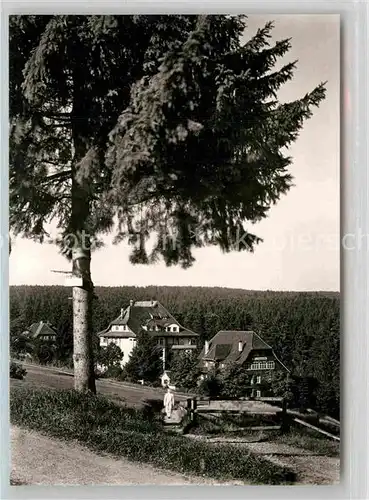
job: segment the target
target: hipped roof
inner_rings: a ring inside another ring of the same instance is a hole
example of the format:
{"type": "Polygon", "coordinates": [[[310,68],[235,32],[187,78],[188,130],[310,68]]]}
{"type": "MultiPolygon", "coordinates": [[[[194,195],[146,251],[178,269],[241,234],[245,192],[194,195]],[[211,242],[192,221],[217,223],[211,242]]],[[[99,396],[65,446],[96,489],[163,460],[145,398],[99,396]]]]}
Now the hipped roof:
{"type": "Polygon", "coordinates": [[[164,335],[179,336],[188,335],[197,337],[198,334],[185,328],[166,310],[164,306],[157,301],[136,301],[125,309],[118,317],[109,324],[107,328],[97,335],[102,336],[117,337],[121,338],[136,337],[144,327],[142,326],[151,327],[157,326],[163,328],[171,324],[176,324],[179,328],[179,332],[151,331],[149,331],[150,335],[166,336],[164,335]],[[111,327],[117,325],[127,325],[132,332],[111,332],[111,327]]]}

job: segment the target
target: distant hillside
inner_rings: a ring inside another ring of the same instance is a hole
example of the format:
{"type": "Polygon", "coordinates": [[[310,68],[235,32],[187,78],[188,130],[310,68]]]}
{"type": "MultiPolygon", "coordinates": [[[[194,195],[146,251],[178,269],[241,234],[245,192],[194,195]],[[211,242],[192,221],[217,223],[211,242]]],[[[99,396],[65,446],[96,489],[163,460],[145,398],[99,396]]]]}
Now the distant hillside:
{"type": "MultiPolygon", "coordinates": [[[[104,329],[113,318],[117,317],[121,308],[128,306],[130,300],[145,300],[156,299],[163,303],[182,324],[200,334],[201,342],[212,337],[220,329],[241,329],[252,328],[259,332],[267,342],[272,345],[276,353],[291,370],[299,375],[313,377],[319,381],[318,400],[322,409],[338,408],[339,401],[340,343],[340,297],[338,292],[283,292],[201,287],[130,287],[97,287],[93,313],[93,328],[95,333],[104,329]]],[[[11,334],[15,334],[33,322],[41,320],[50,321],[61,331],[71,330],[72,320],[72,312],[71,289],[59,286],[11,286],[10,291],[11,334]]]]}

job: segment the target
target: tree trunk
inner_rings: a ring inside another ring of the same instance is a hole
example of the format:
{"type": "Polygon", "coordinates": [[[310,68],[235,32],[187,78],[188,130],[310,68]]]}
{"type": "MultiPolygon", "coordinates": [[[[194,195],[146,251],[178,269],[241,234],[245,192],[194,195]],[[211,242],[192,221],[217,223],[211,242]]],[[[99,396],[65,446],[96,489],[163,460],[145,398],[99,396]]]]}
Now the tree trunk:
{"type": "Polygon", "coordinates": [[[89,320],[91,316],[91,293],[82,287],[73,287],[73,323],[74,351],[73,355],[74,367],[74,386],[75,390],[82,392],[90,391],[96,393],[93,356],[92,347],[92,338],[91,323],[89,320]]]}
{"type": "Polygon", "coordinates": [[[90,391],[96,394],[93,353],[92,310],[93,286],[90,270],[91,253],[90,246],[90,236],[85,232],[86,223],[89,211],[89,205],[86,193],[74,177],[73,179],[72,190],[72,221],[74,242],[72,250],[73,268],[73,275],[82,279],[82,286],[73,288],[73,351],[74,373],[74,386],[77,391],[90,391]]]}
{"type": "MultiPolygon", "coordinates": [[[[74,373],[74,386],[77,391],[89,391],[96,393],[93,352],[92,310],[93,284],[91,278],[90,266],[91,258],[91,237],[88,233],[88,222],[90,214],[90,198],[88,181],[79,175],[80,162],[86,155],[89,145],[88,139],[89,135],[88,120],[89,113],[84,97],[85,76],[81,71],[81,67],[77,64],[73,69],[73,100],[71,116],[72,135],[74,154],[72,165],[72,210],[70,227],[73,239],[72,253],[73,265],[73,275],[82,280],[81,286],[73,287],[73,351],[74,373]]],[[[73,50],[78,51],[78,39],[73,50]]]]}

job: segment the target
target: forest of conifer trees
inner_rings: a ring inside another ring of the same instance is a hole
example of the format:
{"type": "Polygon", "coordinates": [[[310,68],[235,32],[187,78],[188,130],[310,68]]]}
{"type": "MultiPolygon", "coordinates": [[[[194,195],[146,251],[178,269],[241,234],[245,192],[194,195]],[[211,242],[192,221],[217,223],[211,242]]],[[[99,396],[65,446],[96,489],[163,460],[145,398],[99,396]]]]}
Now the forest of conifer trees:
{"type": "MultiPolygon", "coordinates": [[[[108,326],[109,322],[119,315],[120,309],[129,305],[129,300],[159,300],[184,326],[193,330],[200,334],[201,344],[222,329],[255,329],[274,349],[276,354],[295,376],[315,379],[317,386],[315,390],[316,405],[320,410],[339,416],[340,360],[340,302],[338,293],[320,292],[309,293],[293,292],[250,291],[238,289],[190,287],[127,287],[97,287],[93,310],[93,331],[97,333],[108,326]]],[[[71,290],[65,287],[53,286],[12,286],[10,290],[10,336],[16,336],[33,323],[41,320],[48,321],[57,329],[59,356],[61,360],[71,354],[72,342],[72,311],[71,290]]]]}

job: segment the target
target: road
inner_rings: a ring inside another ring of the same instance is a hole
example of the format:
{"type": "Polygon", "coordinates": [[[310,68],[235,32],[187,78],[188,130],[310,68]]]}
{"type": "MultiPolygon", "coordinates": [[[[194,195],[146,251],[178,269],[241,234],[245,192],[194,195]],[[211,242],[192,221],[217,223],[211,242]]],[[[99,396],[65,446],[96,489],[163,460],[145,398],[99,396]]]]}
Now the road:
{"type": "MultiPolygon", "coordinates": [[[[96,382],[96,388],[98,393],[108,396],[118,401],[123,401],[128,405],[133,406],[137,406],[141,405],[144,399],[162,399],[164,395],[164,390],[160,388],[155,388],[116,381],[104,379],[98,379],[96,382]]],[[[56,368],[47,367],[26,363],[22,363],[23,367],[26,368],[27,372],[25,379],[21,381],[11,379],[11,386],[28,386],[49,388],[56,389],[72,389],[74,384],[73,373],[67,370],[56,368]]],[[[183,401],[189,396],[175,392],[175,397],[176,401],[183,401]]]]}

